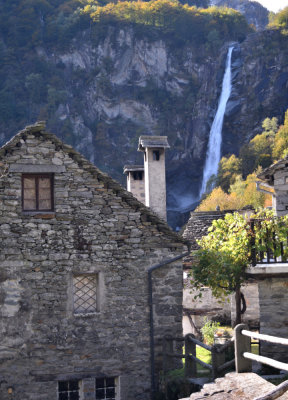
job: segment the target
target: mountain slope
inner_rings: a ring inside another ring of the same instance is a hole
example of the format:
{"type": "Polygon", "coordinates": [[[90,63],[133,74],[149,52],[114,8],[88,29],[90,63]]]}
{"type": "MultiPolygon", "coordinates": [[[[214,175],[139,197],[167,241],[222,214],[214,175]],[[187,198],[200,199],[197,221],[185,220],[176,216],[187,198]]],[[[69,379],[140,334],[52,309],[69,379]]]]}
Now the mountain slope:
{"type": "Polygon", "coordinates": [[[2,25],[0,44],[0,139],[2,144],[26,124],[45,119],[50,130],[80,151],[100,168],[125,185],[122,169],[124,164],[142,162],[142,156],[136,151],[139,134],[167,135],[171,148],[167,153],[167,176],[168,208],[184,208],[194,202],[197,197],[201,182],[209,132],[217,107],[224,72],[227,49],[232,39],[235,44],[232,59],[233,89],[227,107],[223,130],[223,154],[238,153],[240,146],[260,131],[262,120],[267,117],[278,117],[281,124],[288,105],[287,89],[288,75],[288,38],[277,30],[252,33],[239,14],[231,10],[221,14],[215,8],[212,20],[208,10],[201,12],[194,8],[195,17],[194,24],[178,29],[179,21],[172,16],[192,18],[188,9],[188,16],[173,5],[173,11],[162,2],[162,6],[167,8],[158,15],[166,15],[166,19],[159,20],[151,19],[151,11],[147,24],[120,19],[101,13],[102,21],[93,22],[85,15],[69,12],[63,16],[64,20],[44,18],[43,38],[41,40],[41,19],[37,13],[36,36],[25,31],[31,39],[28,47],[14,40],[12,25],[6,32],[2,25]],[[49,31],[54,22],[59,38],[49,31]]]}

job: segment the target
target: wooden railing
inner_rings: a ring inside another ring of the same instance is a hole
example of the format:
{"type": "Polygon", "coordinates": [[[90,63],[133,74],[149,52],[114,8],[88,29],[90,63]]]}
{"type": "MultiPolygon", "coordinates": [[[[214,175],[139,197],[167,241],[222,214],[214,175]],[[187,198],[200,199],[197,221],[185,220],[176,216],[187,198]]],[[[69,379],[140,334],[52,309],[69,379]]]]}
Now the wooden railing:
{"type": "Polygon", "coordinates": [[[263,220],[259,219],[251,219],[249,223],[252,232],[251,239],[251,262],[252,266],[256,266],[258,264],[270,264],[287,263],[287,255],[285,254],[285,250],[288,246],[288,235],[286,240],[280,241],[275,233],[275,232],[267,230],[265,236],[265,238],[261,239],[261,243],[258,243],[258,246],[256,246],[255,233],[256,229],[255,228],[260,226],[263,220]]]}
{"type": "MultiPolygon", "coordinates": [[[[274,360],[270,358],[255,354],[251,353],[251,338],[260,340],[271,343],[284,345],[288,346],[288,339],[261,334],[249,331],[247,325],[243,324],[238,324],[235,329],[235,364],[237,373],[246,372],[252,372],[252,361],[256,361],[263,364],[268,365],[277,369],[288,371],[288,363],[284,363],[279,361],[274,360]]],[[[279,397],[288,390],[288,381],[285,381],[274,389],[264,397],[259,397],[253,400],[273,400],[279,397]]]]}
{"type": "Polygon", "coordinates": [[[212,346],[207,345],[196,339],[193,334],[187,334],[185,337],[175,338],[169,336],[165,336],[163,343],[163,369],[164,375],[175,366],[174,358],[185,359],[184,368],[184,374],[186,378],[197,378],[197,369],[196,365],[197,363],[210,371],[212,379],[223,375],[226,370],[234,366],[235,362],[235,359],[225,362],[225,355],[228,348],[234,346],[233,340],[228,341],[226,344],[215,344],[212,346]],[[196,357],[196,345],[197,345],[211,352],[212,363],[208,364],[196,357]],[[175,351],[175,343],[180,343],[181,348],[184,341],[184,354],[175,351]]]}

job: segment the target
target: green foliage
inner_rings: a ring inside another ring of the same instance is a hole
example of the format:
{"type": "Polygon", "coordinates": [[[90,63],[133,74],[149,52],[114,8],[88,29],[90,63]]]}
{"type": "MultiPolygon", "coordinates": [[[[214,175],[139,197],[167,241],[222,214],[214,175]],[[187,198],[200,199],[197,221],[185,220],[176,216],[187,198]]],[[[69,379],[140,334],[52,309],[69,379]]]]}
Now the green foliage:
{"type": "MultiPolygon", "coordinates": [[[[231,293],[241,286],[245,278],[245,268],[249,265],[252,247],[255,247],[257,254],[261,251],[265,252],[267,244],[271,249],[275,249],[275,256],[279,256],[281,251],[280,246],[275,248],[275,238],[278,243],[282,242],[286,242],[288,231],[288,215],[276,218],[272,210],[265,209],[258,212],[251,218],[261,222],[255,223],[255,233],[253,234],[247,219],[238,213],[230,214],[226,214],[224,219],[214,220],[208,234],[199,241],[200,250],[197,252],[198,262],[193,268],[193,279],[191,282],[198,290],[206,286],[210,287],[214,296],[218,298],[222,298],[231,293]],[[252,244],[252,236],[254,234],[255,244],[252,244]]],[[[288,249],[284,248],[284,256],[288,258],[288,249]]]]}
{"type": "Polygon", "coordinates": [[[288,6],[281,10],[277,13],[269,16],[270,22],[268,26],[271,28],[275,28],[280,29],[283,33],[287,34],[288,32],[288,6]]]}
{"type": "MultiPolygon", "coordinates": [[[[255,233],[253,233],[248,222],[245,217],[237,213],[231,214],[226,214],[224,219],[214,220],[207,236],[203,237],[198,243],[201,247],[197,252],[198,261],[192,269],[193,277],[191,284],[197,289],[201,291],[205,286],[210,288],[214,297],[222,299],[230,293],[235,292],[236,306],[236,320],[239,324],[241,320],[241,307],[240,288],[245,279],[245,268],[249,265],[252,250],[255,248],[256,254],[267,251],[267,246],[272,250],[276,257],[281,254],[281,249],[280,242],[286,242],[288,231],[288,216],[275,218],[272,211],[263,210],[257,213],[253,218],[262,222],[255,223],[255,233]]],[[[288,251],[284,248],[284,258],[288,258],[288,251]]]]}
{"type": "Polygon", "coordinates": [[[220,323],[209,320],[208,319],[206,316],[204,319],[204,324],[200,330],[204,339],[204,342],[210,346],[214,344],[214,336],[220,326],[220,323]]]}
{"type": "Polygon", "coordinates": [[[281,249],[280,243],[286,243],[287,239],[288,229],[288,215],[281,217],[276,218],[272,210],[262,210],[257,215],[258,223],[255,223],[255,247],[259,253],[259,251],[266,252],[269,247],[273,252],[275,257],[280,256],[283,250],[283,256],[287,261],[288,255],[288,248],[284,246],[282,250],[281,249]]]}
{"type": "Polygon", "coordinates": [[[275,142],[273,150],[273,157],[275,160],[280,159],[288,155],[288,109],[285,114],[285,118],[284,123],[279,129],[275,136],[275,142]]]}
{"type": "Polygon", "coordinates": [[[262,126],[264,130],[261,134],[257,135],[250,141],[248,145],[243,146],[240,151],[240,155],[242,167],[242,172],[245,177],[250,174],[256,170],[260,166],[264,168],[268,167],[272,162],[272,153],[274,144],[274,140],[278,127],[278,122],[276,117],[271,119],[267,118],[263,121],[262,126]]]}
{"type": "Polygon", "coordinates": [[[234,154],[229,157],[224,157],[220,160],[218,174],[217,178],[217,182],[221,187],[224,191],[228,192],[230,185],[235,182],[236,176],[240,174],[241,168],[241,162],[234,154]]]}
{"type": "Polygon", "coordinates": [[[249,227],[244,217],[237,213],[232,214],[227,213],[224,219],[214,220],[207,236],[204,236],[198,243],[201,249],[197,252],[198,262],[193,268],[193,279],[191,282],[200,292],[204,285],[210,287],[213,295],[217,298],[222,298],[235,291],[237,287],[240,287],[245,278],[245,268],[248,264],[251,249],[249,248],[250,242],[250,235],[249,227]]]}

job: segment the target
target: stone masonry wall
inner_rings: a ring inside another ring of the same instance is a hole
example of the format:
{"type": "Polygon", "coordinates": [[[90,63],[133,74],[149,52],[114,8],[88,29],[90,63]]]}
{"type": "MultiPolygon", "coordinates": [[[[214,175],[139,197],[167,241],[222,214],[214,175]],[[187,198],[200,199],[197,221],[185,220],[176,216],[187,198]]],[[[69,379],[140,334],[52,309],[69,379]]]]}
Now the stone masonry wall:
{"type": "MultiPolygon", "coordinates": [[[[17,136],[0,151],[0,160],[10,170],[0,181],[0,324],[1,328],[0,367],[0,384],[1,400],[46,400],[57,399],[57,380],[82,379],[82,400],[96,398],[93,393],[96,377],[118,377],[120,382],[117,400],[145,400],[149,398],[150,384],[149,313],[148,301],[147,269],[154,264],[184,252],[186,246],[171,232],[165,233],[158,218],[154,220],[143,206],[131,197],[131,204],[127,204],[129,196],[70,147],[62,144],[54,135],[47,134],[41,129],[32,128],[17,136]],[[28,172],[54,172],[55,212],[44,213],[22,212],[21,203],[21,175],[28,172]],[[98,276],[98,312],[88,315],[75,315],[73,309],[73,275],[93,273],[98,276]]],[[[182,299],[182,260],[154,272],[153,279],[156,345],[164,334],[181,335],[182,299]]]]}
{"type": "MultiPolygon", "coordinates": [[[[259,282],[260,321],[260,333],[281,337],[288,338],[288,315],[287,311],[288,297],[288,278],[280,277],[269,278],[267,277],[259,282]]],[[[272,343],[265,342],[261,342],[261,355],[265,356],[284,362],[288,363],[288,357],[287,346],[276,345],[272,343]]]]}

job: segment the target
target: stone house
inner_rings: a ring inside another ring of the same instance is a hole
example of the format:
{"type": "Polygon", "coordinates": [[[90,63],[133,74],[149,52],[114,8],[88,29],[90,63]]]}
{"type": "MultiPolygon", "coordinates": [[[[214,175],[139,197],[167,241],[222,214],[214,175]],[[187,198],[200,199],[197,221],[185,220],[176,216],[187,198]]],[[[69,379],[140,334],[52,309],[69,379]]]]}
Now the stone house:
{"type": "MultiPolygon", "coordinates": [[[[247,274],[253,279],[258,280],[260,313],[260,333],[281,337],[288,338],[288,315],[287,311],[288,297],[288,262],[281,259],[277,260],[271,259],[270,263],[264,262],[257,262],[257,264],[247,269],[247,274]]],[[[276,216],[282,216],[288,214],[288,157],[278,161],[262,171],[258,176],[262,181],[258,183],[258,188],[272,194],[272,203],[276,216]]],[[[262,341],[261,344],[261,355],[262,355],[288,363],[288,359],[287,346],[283,346],[262,341]]]]}
{"type": "Polygon", "coordinates": [[[0,359],[0,400],[80,400],[94,399],[147,400],[157,385],[157,376],[161,363],[159,352],[160,339],[166,334],[182,336],[182,257],[187,248],[185,242],[151,211],[113,180],[99,170],[71,147],[63,143],[54,135],[46,132],[43,124],[39,123],[23,130],[0,149],[0,310],[1,336],[0,359]]]}
{"type": "Polygon", "coordinates": [[[272,206],[278,216],[286,215],[288,212],[288,157],[283,159],[276,162],[267,168],[262,171],[258,176],[262,181],[257,183],[258,189],[272,195],[272,206]]]}

